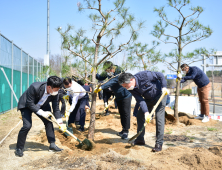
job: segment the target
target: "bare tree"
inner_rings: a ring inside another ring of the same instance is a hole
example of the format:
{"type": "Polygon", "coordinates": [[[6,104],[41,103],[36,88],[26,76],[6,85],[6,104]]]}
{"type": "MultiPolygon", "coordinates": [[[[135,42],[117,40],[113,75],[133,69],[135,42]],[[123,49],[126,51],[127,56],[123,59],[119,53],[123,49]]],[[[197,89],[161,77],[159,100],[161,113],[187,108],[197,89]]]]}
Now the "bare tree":
{"type": "MultiPolygon", "coordinates": [[[[154,11],[158,13],[161,20],[157,22],[154,26],[154,31],[151,32],[153,36],[154,36],[164,43],[167,44],[176,44],[176,49],[169,53],[166,57],[165,63],[168,65],[168,69],[176,72],[180,72],[180,65],[186,60],[190,61],[190,63],[202,60],[198,58],[198,54],[206,54],[207,50],[204,48],[197,49],[192,52],[188,53],[184,55],[182,54],[182,50],[188,45],[194,42],[201,41],[209,37],[213,33],[209,26],[204,26],[197,20],[202,12],[203,12],[203,8],[199,6],[195,7],[190,7],[191,13],[186,15],[181,11],[190,4],[190,0],[167,0],[169,7],[176,11],[179,15],[179,17],[172,21],[169,19],[164,11],[165,7],[158,8],[160,9],[155,8],[154,11]],[[171,29],[177,30],[174,35],[166,33],[166,28],[171,25],[171,29]]],[[[176,88],[176,92],[174,112],[177,122],[179,122],[178,117],[178,106],[179,88],[180,82],[177,82],[176,88]]]]}
{"type": "Polygon", "coordinates": [[[139,70],[141,69],[146,70],[148,69],[153,71],[157,71],[159,69],[155,66],[158,62],[162,62],[163,59],[162,59],[160,51],[155,51],[155,49],[159,44],[159,42],[153,41],[152,43],[152,47],[150,48],[148,48],[148,44],[143,44],[139,42],[140,43],[135,43],[130,46],[128,50],[129,50],[128,63],[130,63],[130,68],[133,69],[138,68],[139,70]]]}
{"type": "MultiPolygon", "coordinates": [[[[84,4],[78,2],[79,11],[86,10],[91,10],[95,13],[90,14],[89,17],[93,23],[92,27],[94,31],[94,35],[91,39],[86,37],[83,37],[93,42],[94,46],[94,55],[91,63],[89,60],[83,58],[77,51],[72,51],[71,48],[72,44],[67,34],[68,30],[62,33],[64,40],[64,47],[68,49],[72,53],[76,53],[75,55],[81,58],[89,64],[93,69],[92,76],[93,90],[95,89],[96,79],[96,71],[99,66],[104,62],[114,57],[120,52],[133,40],[137,39],[137,31],[141,28],[143,23],[138,23],[138,28],[136,31],[133,26],[134,17],[129,14],[129,9],[124,7],[125,0],[116,0],[113,4],[113,9],[111,4],[109,7],[110,9],[107,11],[105,13],[101,1],[103,0],[83,0],[84,4]],[[118,36],[120,36],[122,31],[126,29],[130,29],[130,35],[127,35],[128,39],[125,43],[120,43],[116,40],[118,36]],[[114,47],[114,43],[116,44],[114,47]]],[[[88,138],[93,140],[94,138],[95,121],[96,101],[96,94],[93,93],[92,96],[91,113],[89,131],[88,138]]]]}

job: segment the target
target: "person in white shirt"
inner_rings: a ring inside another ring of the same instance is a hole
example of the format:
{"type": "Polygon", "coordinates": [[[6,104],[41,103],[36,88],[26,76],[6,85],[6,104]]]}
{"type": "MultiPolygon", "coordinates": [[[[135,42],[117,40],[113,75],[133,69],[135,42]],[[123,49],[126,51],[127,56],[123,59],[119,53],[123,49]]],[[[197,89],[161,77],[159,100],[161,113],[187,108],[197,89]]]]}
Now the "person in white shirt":
{"type": "Polygon", "coordinates": [[[69,115],[68,126],[69,126],[68,130],[70,130],[71,125],[69,124],[74,123],[75,123],[78,130],[80,131],[84,131],[85,117],[85,108],[84,99],[83,101],[85,94],[86,96],[85,90],[81,85],[76,82],[71,80],[72,79],[68,77],[63,80],[63,83],[67,91],[67,96],[69,96],[69,101],[71,106],[69,110],[69,115]],[[75,93],[76,92],[78,93],[75,93]]]}

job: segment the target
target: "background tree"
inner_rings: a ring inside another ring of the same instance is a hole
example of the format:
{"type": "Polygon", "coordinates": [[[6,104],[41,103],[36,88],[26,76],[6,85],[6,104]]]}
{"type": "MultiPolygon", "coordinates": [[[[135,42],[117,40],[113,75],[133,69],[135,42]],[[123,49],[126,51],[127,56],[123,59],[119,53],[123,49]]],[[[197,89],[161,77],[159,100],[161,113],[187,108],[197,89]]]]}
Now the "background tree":
{"type": "MultiPolygon", "coordinates": [[[[178,18],[172,21],[168,18],[164,10],[165,8],[164,6],[158,9],[156,7],[153,12],[157,12],[161,20],[157,22],[154,26],[154,30],[150,33],[161,41],[166,44],[171,43],[176,45],[176,49],[171,52],[165,56],[165,62],[168,66],[168,70],[169,69],[176,72],[180,72],[180,65],[186,60],[191,61],[189,63],[198,61],[203,60],[198,58],[199,54],[203,54],[207,53],[206,48],[201,48],[197,49],[192,52],[183,55],[182,51],[187,45],[197,41],[201,41],[209,37],[213,33],[209,26],[204,26],[197,20],[202,12],[203,12],[203,8],[199,6],[195,7],[190,7],[191,14],[186,14],[186,12],[181,11],[190,4],[190,0],[167,0],[170,8],[172,8],[171,13],[175,10],[179,14],[178,18]],[[176,30],[172,35],[167,33],[166,32],[166,28],[171,25],[171,30],[176,30]]],[[[178,123],[179,122],[178,115],[178,102],[180,82],[177,82],[176,89],[174,113],[178,123]]]]}
{"type": "MultiPolygon", "coordinates": [[[[78,3],[79,11],[88,9],[93,11],[94,13],[90,14],[89,17],[93,23],[92,28],[94,31],[94,36],[90,39],[86,37],[84,38],[88,39],[94,43],[94,55],[91,63],[79,55],[75,55],[81,58],[88,63],[93,68],[92,77],[93,90],[95,89],[96,79],[96,71],[99,66],[106,61],[112,58],[122,51],[131,41],[137,39],[137,30],[134,29],[132,23],[133,25],[134,18],[129,12],[129,8],[124,7],[125,0],[118,0],[114,1],[113,6],[109,5],[110,9],[108,10],[102,9],[101,0],[83,0],[84,4],[80,2],[78,3]],[[120,36],[123,29],[125,34],[129,30],[130,33],[124,36],[128,39],[125,43],[120,43],[117,39],[118,36],[120,36]]],[[[96,101],[96,94],[92,94],[91,114],[90,119],[90,124],[89,129],[88,138],[93,140],[94,138],[95,121],[96,101]]],[[[63,37],[64,41],[63,43],[65,48],[69,50],[72,54],[71,47],[72,46],[71,37],[67,35],[69,30],[67,30],[61,34],[63,37]]],[[[138,24],[138,31],[142,26],[142,22],[138,24]]]]}
{"type": "Polygon", "coordinates": [[[150,48],[148,48],[148,44],[137,43],[132,44],[128,49],[129,51],[128,62],[130,65],[130,69],[134,69],[145,70],[157,71],[159,69],[155,66],[158,62],[162,62],[162,59],[160,51],[155,51],[155,49],[159,44],[159,42],[153,41],[152,43],[152,47],[150,48]]]}
{"type": "Polygon", "coordinates": [[[86,31],[82,29],[80,29],[77,31],[76,31],[74,35],[70,34],[70,30],[72,29],[72,26],[68,25],[68,27],[66,31],[64,32],[63,33],[59,26],[59,28],[57,28],[57,31],[62,35],[63,39],[63,44],[62,42],[63,48],[68,49],[71,53],[71,58],[72,60],[75,59],[75,61],[72,65],[72,68],[75,68],[74,74],[80,74],[80,76],[83,72],[84,74],[85,79],[86,79],[90,69],[88,69],[92,67],[91,61],[92,63],[92,57],[94,53],[94,48],[90,40],[84,36],[84,34],[86,31]],[[78,58],[81,58],[82,60],[83,61],[79,61],[78,58]]]}

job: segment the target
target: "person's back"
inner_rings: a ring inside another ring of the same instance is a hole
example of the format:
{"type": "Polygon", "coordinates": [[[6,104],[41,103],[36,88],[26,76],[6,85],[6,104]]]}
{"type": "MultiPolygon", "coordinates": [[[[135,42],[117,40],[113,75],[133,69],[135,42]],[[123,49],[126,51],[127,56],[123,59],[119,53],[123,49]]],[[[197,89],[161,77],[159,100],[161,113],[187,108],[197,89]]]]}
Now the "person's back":
{"type": "Polygon", "coordinates": [[[199,88],[206,86],[208,83],[209,85],[209,79],[205,73],[199,68],[195,66],[191,66],[193,67],[189,67],[189,71],[188,72],[185,76],[181,81],[181,83],[185,82],[187,80],[193,80],[198,87],[199,88]]]}

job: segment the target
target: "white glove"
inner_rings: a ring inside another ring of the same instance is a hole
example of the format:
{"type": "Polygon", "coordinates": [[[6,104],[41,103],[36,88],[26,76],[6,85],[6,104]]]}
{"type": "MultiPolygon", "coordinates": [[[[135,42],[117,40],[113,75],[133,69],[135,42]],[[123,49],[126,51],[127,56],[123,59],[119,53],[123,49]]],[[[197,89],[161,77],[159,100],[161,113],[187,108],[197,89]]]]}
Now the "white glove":
{"type": "Polygon", "coordinates": [[[145,120],[148,124],[151,120],[151,114],[148,113],[150,112],[145,112],[145,120]]]}
{"type": "Polygon", "coordinates": [[[52,113],[48,111],[44,111],[41,109],[36,113],[39,114],[41,116],[45,117],[43,118],[47,118],[53,115],[52,114],[52,113]]]}
{"type": "Polygon", "coordinates": [[[65,117],[69,117],[71,112],[70,111],[66,111],[65,113],[65,117]]]}
{"type": "Polygon", "coordinates": [[[164,92],[166,96],[167,95],[169,94],[169,90],[165,87],[163,87],[162,90],[163,94],[164,92]]]}
{"type": "Polygon", "coordinates": [[[66,132],[67,128],[65,124],[60,124],[59,128],[62,132],[66,132]]]}
{"type": "Polygon", "coordinates": [[[182,74],[180,73],[178,73],[177,76],[180,80],[182,78],[182,74]]]}
{"type": "Polygon", "coordinates": [[[60,119],[56,119],[56,120],[58,124],[62,124],[63,122],[62,118],[58,118],[60,119]]]}

